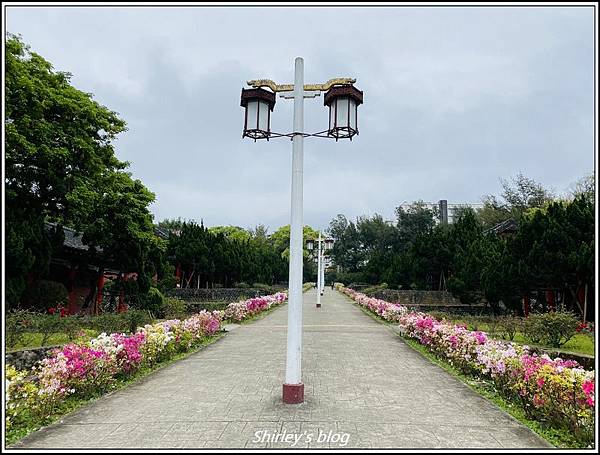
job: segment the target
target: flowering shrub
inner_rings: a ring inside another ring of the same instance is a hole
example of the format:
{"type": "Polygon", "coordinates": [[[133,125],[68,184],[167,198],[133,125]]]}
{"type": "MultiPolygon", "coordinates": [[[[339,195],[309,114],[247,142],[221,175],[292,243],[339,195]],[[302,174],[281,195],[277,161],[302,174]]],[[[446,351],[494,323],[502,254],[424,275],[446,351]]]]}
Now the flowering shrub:
{"type": "Polygon", "coordinates": [[[125,377],[132,374],[143,364],[150,365],[168,358],[178,351],[186,351],[206,337],[214,335],[221,329],[221,313],[203,311],[185,320],[171,320],[144,326],[132,334],[114,333],[110,335],[103,333],[91,340],[68,344],[57,350],[30,371],[17,371],[11,365],[6,365],[6,393],[7,407],[6,418],[7,426],[25,424],[25,415],[32,414],[40,418],[50,415],[63,398],[71,395],[83,398],[110,388],[118,377],[125,377]]]}
{"type": "Polygon", "coordinates": [[[590,322],[582,322],[577,326],[576,331],[578,333],[592,335],[595,333],[594,324],[590,322]]]}
{"type": "Polygon", "coordinates": [[[287,300],[287,294],[281,292],[276,294],[253,298],[244,301],[236,302],[229,304],[223,312],[223,318],[238,322],[282,303],[287,300]]]}
{"type": "MultiPolygon", "coordinates": [[[[129,334],[104,332],[94,339],[70,343],[57,350],[30,371],[19,372],[10,365],[6,365],[6,417],[7,427],[27,426],[26,415],[32,415],[42,418],[52,415],[60,401],[69,396],[84,397],[109,389],[119,377],[128,377],[143,365],[151,366],[156,363],[169,358],[178,352],[188,351],[207,337],[220,332],[222,322],[225,318],[240,321],[284,302],[288,298],[284,292],[230,304],[224,311],[202,311],[184,320],[173,319],[153,324],[147,324],[129,334]]],[[[131,319],[132,324],[139,319],[131,319]]]]}
{"type": "Polygon", "coordinates": [[[338,287],[343,292],[354,300],[360,305],[379,315],[388,321],[393,322],[399,322],[400,318],[408,312],[407,308],[401,305],[370,297],[364,294],[360,293],[348,288],[338,287]]]}
{"type": "Polygon", "coordinates": [[[363,306],[388,320],[397,321],[402,335],[416,340],[438,356],[465,372],[492,380],[498,391],[520,403],[529,417],[555,426],[569,429],[579,440],[587,444],[592,443],[594,434],[595,372],[585,370],[573,360],[552,359],[546,355],[539,356],[531,353],[528,347],[504,341],[488,339],[486,333],[479,331],[470,331],[463,325],[456,325],[446,321],[440,321],[425,313],[410,312],[406,309],[391,309],[392,304],[370,298],[353,290],[341,287],[341,291],[363,306]]]}
{"type": "Polygon", "coordinates": [[[6,430],[10,429],[14,425],[20,423],[21,418],[24,413],[34,411],[37,406],[39,389],[35,383],[27,379],[28,373],[24,371],[20,372],[8,364],[6,367],[5,391],[6,415],[6,430]]]}
{"type": "Polygon", "coordinates": [[[143,359],[141,347],[145,342],[145,334],[140,331],[135,334],[127,336],[127,335],[116,333],[111,335],[111,341],[118,347],[115,355],[119,370],[124,374],[128,374],[131,373],[139,367],[143,359]]]}
{"type": "Polygon", "coordinates": [[[74,344],[68,344],[51,357],[42,360],[39,375],[40,386],[43,392],[58,397],[77,391],[83,395],[87,395],[95,390],[106,390],[112,383],[117,370],[117,365],[114,355],[102,349],[97,349],[90,346],[74,344]]]}

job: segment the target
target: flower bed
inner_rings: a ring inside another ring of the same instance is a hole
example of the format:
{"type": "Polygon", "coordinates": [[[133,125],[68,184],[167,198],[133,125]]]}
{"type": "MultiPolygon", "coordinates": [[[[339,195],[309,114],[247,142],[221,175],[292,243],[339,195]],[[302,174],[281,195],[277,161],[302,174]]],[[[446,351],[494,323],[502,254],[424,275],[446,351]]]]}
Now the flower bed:
{"type": "Polygon", "coordinates": [[[438,320],[427,314],[400,309],[394,304],[371,298],[348,288],[339,287],[341,291],[359,304],[389,321],[398,322],[402,336],[412,338],[465,373],[491,380],[499,392],[509,399],[520,404],[529,418],[546,423],[553,427],[567,429],[584,445],[592,444],[594,435],[595,371],[586,371],[574,360],[552,359],[546,355],[532,354],[528,347],[508,342],[488,339],[486,332],[468,330],[465,326],[438,320]]]}
{"type": "Polygon", "coordinates": [[[370,297],[366,295],[349,288],[342,287],[338,285],[337,289],[347,295],[360,305],[390,322],[400,322],[401,317],[408,314],[409,310],[405,306],[370,297]]]}
{"type": "Polygon", "coordinates": [[[42,422],[54,413],[60,403],[67,397],[85,398],[108,390],[117,380],[129,377],[143,365],[150,367],[161,361],[167,360],[178,353],[185,352],[221,330],[222,313],[203,311],[184,320],[171,320],[145,326],[132,334],[113,333],[109,335],[104,333],[91,340],[68,344],[56,350],[30,371],[18,371],[10,365],[6,365],[6,429],[25,427],[33,421],[42,422]]]}
{"type": "Polygon", "coordinates": [[[284,292],[229,304],[225,310],[212,312],[202,311],[184,320],[175,319],[153,324],[147,324],[132,334],[116,333],[102,333],[97,337],[89,340],[70,343],[54,351],[30,370],[18,371],[12,365],[6,364],[6,429],[15,432],[45,424],[48,418],[60,412],[59,408],[67,398],[84,399],[107,391],[119,380],[130,378],[143,367],[152,367],[161,362],[173,358],[176,354],[186,352],[220,331],[224,319],[240,322],[286,301],[288,297],[284,292]]]}
{"type": "Polygon", "coordinates": [[[240,322],[257,314],[267,310],[274,306],[280,305],[287,300],[287,294],[281,292],[276,294],[253,298],[243,301],[231,303],[227,307],[222,313],[224,319],[228,319],[236,322],[240,322]]]}

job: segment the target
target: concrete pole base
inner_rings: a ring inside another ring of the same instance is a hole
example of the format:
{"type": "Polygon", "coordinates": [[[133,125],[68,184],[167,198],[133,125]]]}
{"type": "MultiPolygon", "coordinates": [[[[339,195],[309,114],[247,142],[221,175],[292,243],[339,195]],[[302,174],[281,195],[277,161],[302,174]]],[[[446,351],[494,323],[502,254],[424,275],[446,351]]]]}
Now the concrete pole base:
{"type": "Polygon", "coordinates": [[[299,404],[304,402],[304,383],[298,384],[283,384],[283,402],[286,404],[299,404]]]}

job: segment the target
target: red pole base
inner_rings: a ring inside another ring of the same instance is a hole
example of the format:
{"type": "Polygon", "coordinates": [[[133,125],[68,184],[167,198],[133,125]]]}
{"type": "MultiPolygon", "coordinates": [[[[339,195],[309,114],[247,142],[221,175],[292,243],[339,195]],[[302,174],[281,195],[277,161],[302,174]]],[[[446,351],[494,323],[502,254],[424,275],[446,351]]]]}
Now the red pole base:
{"type": "Polygon", "coordinates": [[[283,384],[283,402],[287,404],[298,404],[304,402],[304,384],[300,383],[301,384],[283,384]]]}
{"type": "Polygon", "coordinates": [[[318,308],[321,308],[321,304],[316,304],[317,309],[318,308]]]}

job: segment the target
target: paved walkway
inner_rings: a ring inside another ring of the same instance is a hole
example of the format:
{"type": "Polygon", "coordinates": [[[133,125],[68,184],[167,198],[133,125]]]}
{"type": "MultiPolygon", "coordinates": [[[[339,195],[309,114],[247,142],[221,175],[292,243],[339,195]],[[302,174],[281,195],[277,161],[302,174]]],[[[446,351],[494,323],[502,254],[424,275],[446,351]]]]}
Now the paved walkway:
{"type": "Polygon", "coordinates": [[[321,309],[315,309],[315,291],[306,292],[304,300],[304,322],[303,377],[305,385],[305,404],[284,406],[281,401],[282,380],[284,376],[287,306],[278,309],[260,321],[235,327],[227,336],[205,349],[66,417],[59,423],[35,433],[16,446],[22,448],[235,448],[249,447],[264,448],[339,447],[382,448],[531,448],[549,446],[532,432],[407,346],[388,328],[371,319],[341,294],[327,288],[321,309]]]}

